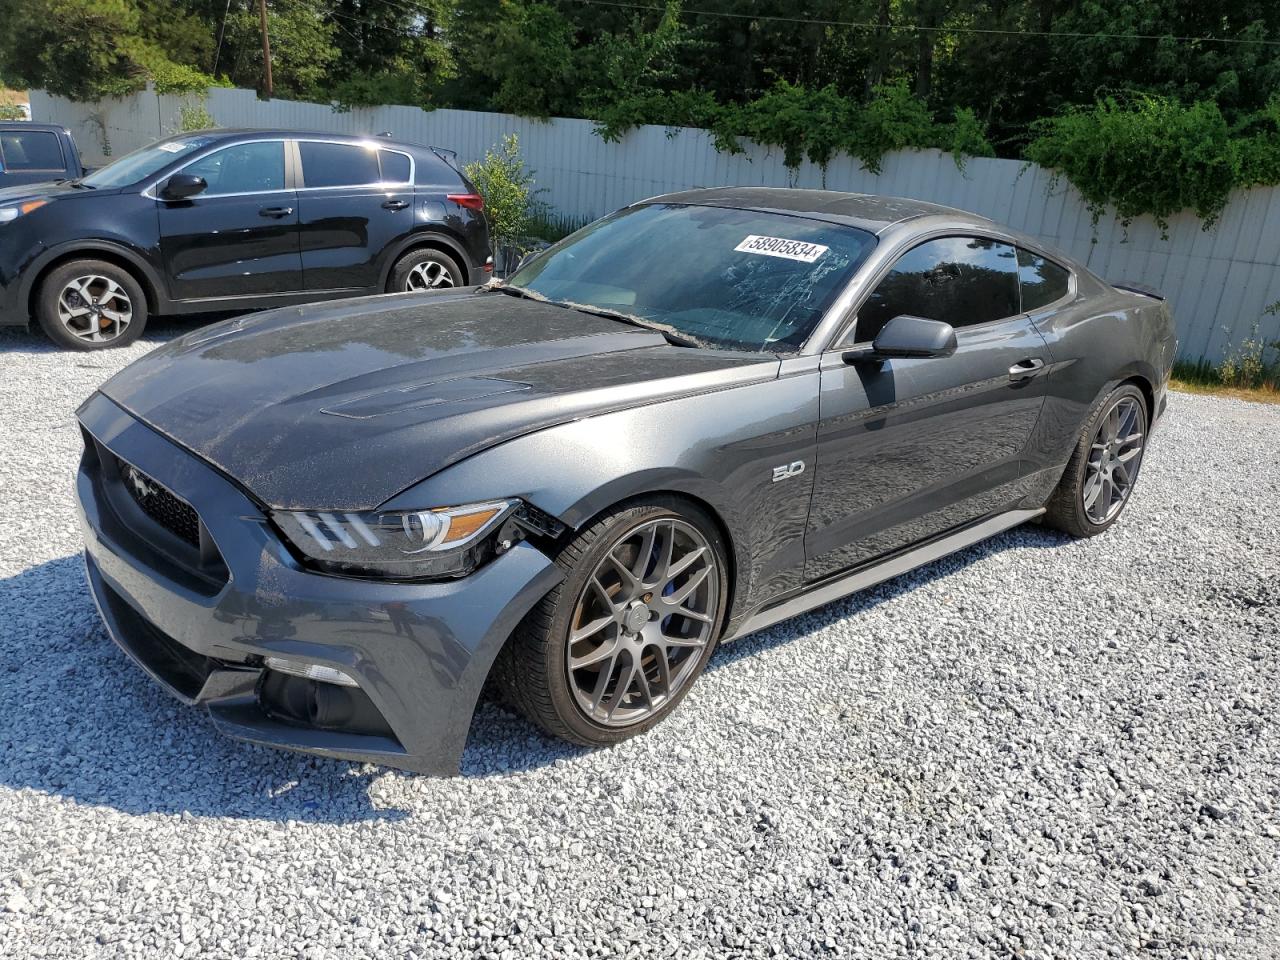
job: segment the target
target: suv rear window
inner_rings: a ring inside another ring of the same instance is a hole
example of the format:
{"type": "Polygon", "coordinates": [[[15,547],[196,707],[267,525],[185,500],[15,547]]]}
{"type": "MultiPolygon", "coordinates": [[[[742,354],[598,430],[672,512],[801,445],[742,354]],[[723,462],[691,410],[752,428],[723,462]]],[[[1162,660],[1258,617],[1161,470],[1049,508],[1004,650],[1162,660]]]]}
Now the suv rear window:
{"type": "Polygon", "coordinates": [[[304,184],[306,188],[374,185],[382,181],[377,148],[354,144],[300,141],[298,145],[301,157],[304,184]]]}
{"type": "Polygon", "coordinates": [[[33,171],[64,171],[66,167],[57,135],[51,132],[39,131],[6,131],[0,134],[0,169],[12,172],[33,171]]]}

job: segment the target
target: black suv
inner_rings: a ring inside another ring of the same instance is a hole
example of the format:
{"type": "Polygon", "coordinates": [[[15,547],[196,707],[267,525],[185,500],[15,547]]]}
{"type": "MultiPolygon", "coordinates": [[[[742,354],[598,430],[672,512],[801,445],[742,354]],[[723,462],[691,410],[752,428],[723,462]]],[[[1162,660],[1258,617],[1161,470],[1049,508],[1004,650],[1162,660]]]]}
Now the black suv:
{"type": "Polygon", "coordinates": [[[0,190],[0,324],[26,325],[33,315],[55,343],[85,350],[128,344],[141,334],[148,315],[248,310],[342,297],[481,283],[493,269],[482,199],[445,151],[372,137],[259,130],[218,130],[175,135],[127,155],[83,178],[0,190]]]}

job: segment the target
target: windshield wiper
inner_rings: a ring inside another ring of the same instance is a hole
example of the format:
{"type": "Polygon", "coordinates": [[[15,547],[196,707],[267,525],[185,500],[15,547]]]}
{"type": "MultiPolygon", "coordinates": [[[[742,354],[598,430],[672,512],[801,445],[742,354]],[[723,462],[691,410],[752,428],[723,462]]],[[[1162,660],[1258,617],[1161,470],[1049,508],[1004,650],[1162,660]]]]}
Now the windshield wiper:
{"type": "Polygon", "coordinates": [[[491,281],[485,288],[491,291],[503,292],[509,295],[541,302],[555,302],[534,291],[502,281],[491,281]]]}
{"type": "Polygon", "coordinates": [[[511,295],[614,320],[662,334],[669,344],[687,348],[700,348],[704,345],[693,338],[684,335],[667,326],[627,313],[593,305],[561,300],[553,300],[535,291],[502,281],[493,281],[488,286],[489,290],[503,292],[511,295]]]}
{"type": "Polygon", "coordinates": [[[62,181],[68,186],[75,189],[95,190],[96,188],[83,182],[81,178],[69,179],[71,180],[62,181]]]}
{"type": "Polygon", "coordinates": [[[688,337],[665,325],[644,319],[635,315],[602,307],[566,301],[548,301],[580,312],[615,320],[662,334],[670,344],[681,347],[700,349],[702,345],[692,337],[688,337]]]}

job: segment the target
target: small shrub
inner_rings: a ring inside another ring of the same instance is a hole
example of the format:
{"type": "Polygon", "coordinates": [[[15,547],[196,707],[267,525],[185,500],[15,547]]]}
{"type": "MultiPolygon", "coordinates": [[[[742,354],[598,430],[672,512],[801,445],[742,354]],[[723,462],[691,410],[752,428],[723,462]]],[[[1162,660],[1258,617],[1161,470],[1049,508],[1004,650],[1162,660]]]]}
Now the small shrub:
{"type": "Polygon", "coordinates": [[[529,236],[531,224],[545,213],[545,205],[537,196],[543,191],[534,187],[536,180],[533,172],[527,170],[520,152],[518,135],[511,134],[504,138],[500,146],[487,152],[483,160],[466,165],[464,172],[485,199],[483,214],[488,225],[493,248],[504,258],[520,252],[522,242],[529,236]]]}
{"type": "Polygon", "coordinates": [[[217,126],[215,118],[210,114],[204,101],[195,102],[187,101],[179,109],[179,131],[184,133],[213,128],[217,126]]]}
{"type": "MultiPolygon", "coordinates": [[[[1227,353],[1216,369],[1219,384],[1227,387],[1246,390],[1275,389],[1280,385],[1280,357],[1274,356],[1280,349],[1280,343],[1263,341],[1259,336],[1259,324],[1254,323],[1250,336],[1242,340],[1239,345],[1228,345],[1227,353]]],[[[1277,305],[1273,304],[1267,311],[1273,313],[1277,312],[1277,305]]]]}

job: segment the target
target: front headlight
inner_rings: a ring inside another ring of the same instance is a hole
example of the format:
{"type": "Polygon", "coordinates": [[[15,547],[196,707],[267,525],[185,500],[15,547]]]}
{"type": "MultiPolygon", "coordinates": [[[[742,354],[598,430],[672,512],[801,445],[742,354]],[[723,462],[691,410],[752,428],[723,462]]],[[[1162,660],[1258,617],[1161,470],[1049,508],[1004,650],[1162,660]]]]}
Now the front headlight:
{"type": "Polygon", "coordinates": [[[310,511],[273,513],[272,519],[286,539],[314,566],[325,571],[352,576],[370,576],[409,580],[463,576],[522,537],[521,527],[512,520],[520,501],[502,500],[453,507],[407,512],[355,513],[310,511]]]}
{"type": "Polygon", "coordinates": [[[45,205],[48,201],[41,199],[28,201],[20,204],[0,207],[0,223],[5,223],[10,222],[45,205]]]}

